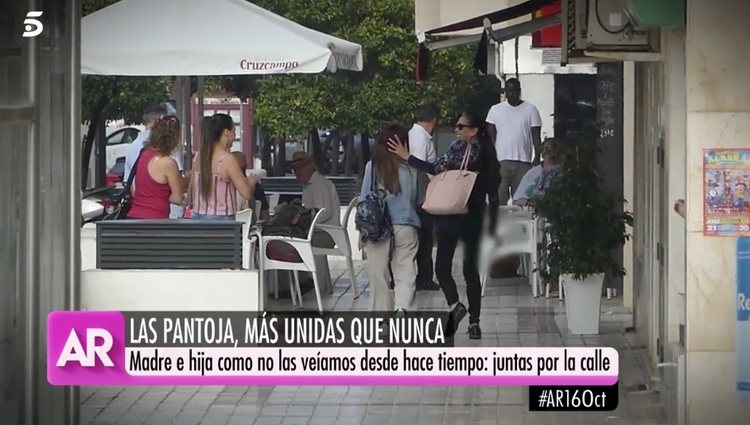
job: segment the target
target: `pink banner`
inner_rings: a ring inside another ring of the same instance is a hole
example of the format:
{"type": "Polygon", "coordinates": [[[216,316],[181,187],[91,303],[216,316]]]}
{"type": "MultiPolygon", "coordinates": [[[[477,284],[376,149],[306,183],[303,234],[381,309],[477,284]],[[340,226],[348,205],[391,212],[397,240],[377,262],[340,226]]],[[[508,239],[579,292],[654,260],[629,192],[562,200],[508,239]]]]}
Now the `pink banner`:
{"type": "Polygon", "coordinates": [[[459,347],[451,348],[376,347],[127,347],[125,316],[119,312],[53,312],[48,317],[48,382],[53,385],[67,386],[234,385],[242,386],[311,385],[468,386],[591,385],[612,385],[618,381],[618,352],[612,348],[566,347],[459,347]]]}

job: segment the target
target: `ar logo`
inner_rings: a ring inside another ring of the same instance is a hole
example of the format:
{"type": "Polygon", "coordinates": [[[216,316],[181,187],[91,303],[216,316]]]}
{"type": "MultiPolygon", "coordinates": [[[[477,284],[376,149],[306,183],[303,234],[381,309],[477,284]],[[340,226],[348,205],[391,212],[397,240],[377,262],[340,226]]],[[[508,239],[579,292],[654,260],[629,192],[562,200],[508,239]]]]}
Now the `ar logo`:
{"type": "Polygon", "coordinates": [[[88,328],[86,331],[86,349],[82,345],[74,328],[69,335],[56,364],[57,367],[63,367],[69,362],[77,362],[84,367],[94,367],[96,362],[95,356],[99,358],[103,365],[107,367],[114,367],[113,363],[108,355],[109,350],[112,348],[113,342],[112,336],[107,330],[100,328],[88,328]],[[97,346],[97,338],[101,339],[101,344],[97,346]]]}

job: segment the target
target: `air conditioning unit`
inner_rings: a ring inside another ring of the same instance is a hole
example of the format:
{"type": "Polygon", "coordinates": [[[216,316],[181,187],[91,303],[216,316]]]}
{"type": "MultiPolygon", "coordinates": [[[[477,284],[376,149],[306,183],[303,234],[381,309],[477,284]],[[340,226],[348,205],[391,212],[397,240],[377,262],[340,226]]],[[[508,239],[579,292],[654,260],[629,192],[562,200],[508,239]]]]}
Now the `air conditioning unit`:
{"type": "Polygon", "coordinates": [[[576,19],[582,18],[580,10],[586,10],[586,49],[593,50],[647,50],[650,44],[649,33],[645,31],[636,31],[635,26],[630,20],[627,11],[627,0],[584,0],[586,7],[577,8],[576,19]]]}
{"type": "Polygon", "coordinates": [[[627,6],[634,0],[561,0],[561,21],[563,32],[561,47],[561,64],[565,65],[572,62],[586,63],[595,58],[601,58],[609,60],[658,60],[659,31],[657,27],[639,30],[643,25],[634,22],[632,10],[627,6]]]}

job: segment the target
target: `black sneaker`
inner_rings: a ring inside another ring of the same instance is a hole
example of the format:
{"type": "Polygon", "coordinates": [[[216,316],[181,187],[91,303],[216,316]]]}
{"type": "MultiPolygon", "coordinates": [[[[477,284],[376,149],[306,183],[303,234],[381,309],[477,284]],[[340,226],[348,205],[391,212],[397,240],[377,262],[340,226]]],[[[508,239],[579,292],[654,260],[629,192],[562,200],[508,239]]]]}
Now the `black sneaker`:
{"type": "Polygon", "coordinates": [[[418,283],[416,286],[416,290],[419,291],[423,290],[430,291],[436,291],[441,289],[440,285],[437,283],[433,281],[429,282],[423,283],[418,283]]]}
{"type": "Polygon", "coordinates": [[[448,328],[447,332],[448,336],[453,336],[458,329],[460,323],[462,319],[466,316],[467,312],[466,308],[463,304],[459,302],[453,309],[449,314],[448,323],[448,328]]]}
{"type": "Polygon", "coordinates": [[[473,323],[475,324],[470,324],[468,332],[469,334],[469,338],[472,339],[481,339],[482,337],[482,333],[478,323],[473,323]]]}

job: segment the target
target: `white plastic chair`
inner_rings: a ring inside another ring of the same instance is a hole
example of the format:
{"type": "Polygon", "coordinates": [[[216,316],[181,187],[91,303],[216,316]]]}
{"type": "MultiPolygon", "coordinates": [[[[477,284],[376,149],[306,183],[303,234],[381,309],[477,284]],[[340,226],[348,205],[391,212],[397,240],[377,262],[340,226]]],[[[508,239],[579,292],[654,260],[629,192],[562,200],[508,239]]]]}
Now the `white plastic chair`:
{"type": "Polygon", "coordinates": [[[313,253],[316,255],[323,255],[342,256],[346,258],[348,271],[350,280],[354,293],[354,299],[358,298],[360,294],[357,287],[352,254],[352,249],[347,226],[349,219],[351,213],[358,203],[358,198],[354,197],[351,201],[346,210],[342,220],[343,225],[339,226],[323,224],[317,226],[317,229],[324,231],[332,238],[335,244],[335,248],[313,247],[313,253]]]}
{"type": "Polygon", "coordinates": [[[522,211],[522,207],[515,205],[502,205],[498,207],[498,215],[501,216],[511,213],[514,213],[522,211]]]}
{"type": "Polygon", "coordinates": [[[319,227],[318,222],[321,214],[326,208],[321,208],[314,217],[306,239],[295,238],[284,236],[263,236],[257,231],[256,236],[260,242],[259,245],[259,254],[260,262],[259,273],[260,277],[261,293],[265,295],[265,272],[271,270],[288,270],[293,272],[294,284],[290,281],[290,294],[294,305],[296,305],[295,294],[298,298],[300,307],[303,303],[299,282],[299,271],[306,271],[312,274],[315,292],[319,311],[323,313],[323,308],[320,289],[320,283],[317,276],[312,245],[312,239],[315,229],[319,227]],[[291,262],[276,260],[269,258],[267,254],[268,244],[274,241],[285,243],[289,245],[296,250],[302,262],[291,262]]]}
{"type": "Polygon", "coordinates": [[[498,222],[498,226],[495,233],[501,240],[500,245],[491,240],[485,241],[482,248],[482,274],[481,278],[482,296],[484,296],[489,271],[491,264],[500,259],[511,255],[524,254],[530,257],[528,271],[529,283],[532,287],[533,296],[538,298],[541,288],[541,280],[537,271],[538,263],[538,242],[537,219],[522,216],[515,217],[508,216],[498,222]]]}
{"type": "Polygon", "coordinates": [[[242,232],[243,264],[243,269],[255,269],[255,251],[256,239],[248,237],[250,228],[254,222],[254,211],[251,209],[246,209],[237,212],[235,218],[236,221],[243,223],[242,232]]]}

